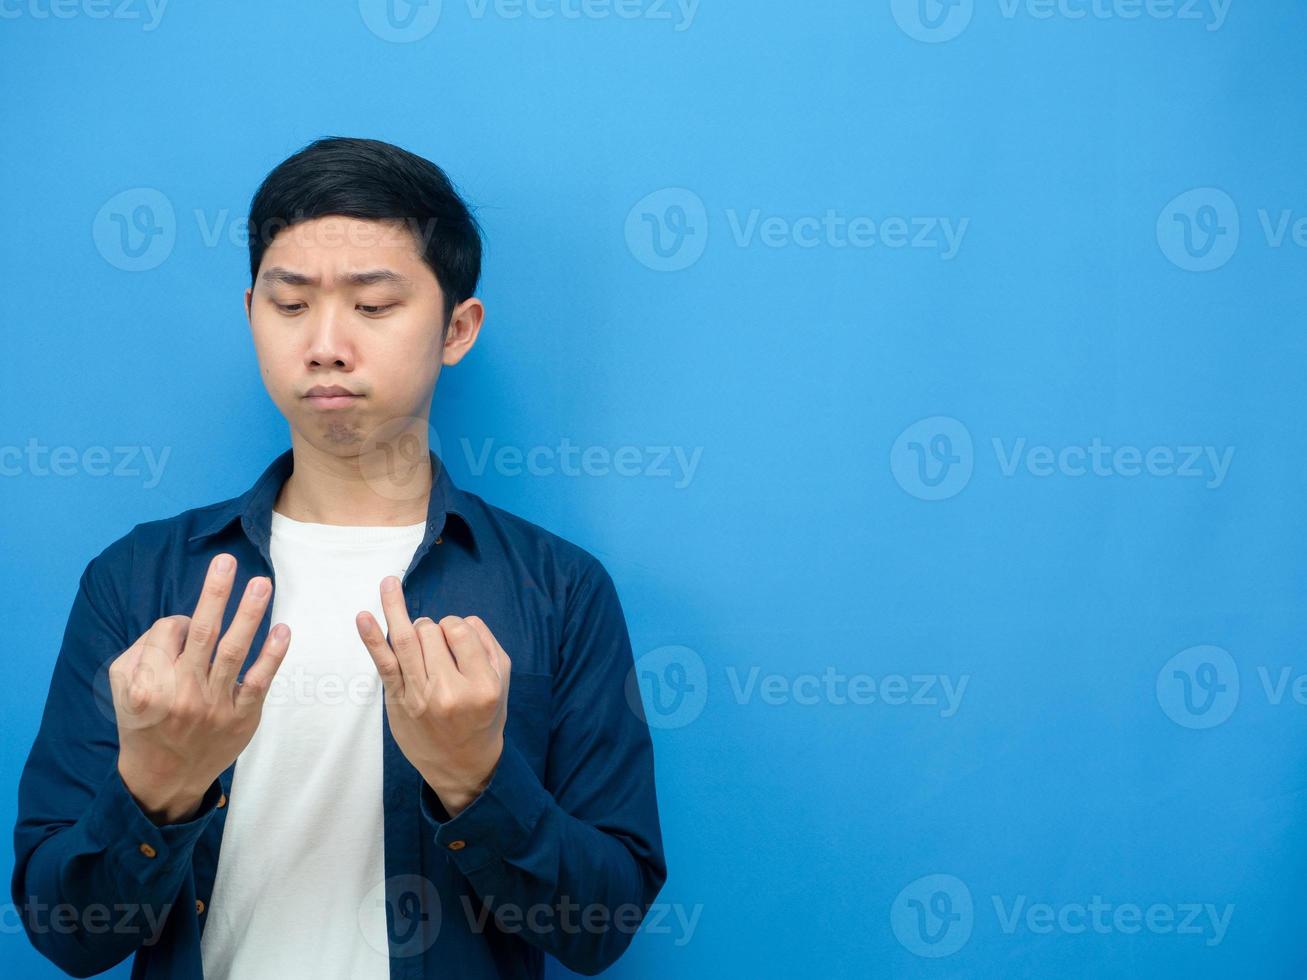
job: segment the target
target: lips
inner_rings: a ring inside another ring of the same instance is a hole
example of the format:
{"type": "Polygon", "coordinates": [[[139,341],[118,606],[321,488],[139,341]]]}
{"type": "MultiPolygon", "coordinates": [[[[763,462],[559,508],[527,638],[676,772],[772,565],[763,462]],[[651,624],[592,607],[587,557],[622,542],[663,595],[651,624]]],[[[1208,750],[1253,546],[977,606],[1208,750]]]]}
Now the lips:
{"type": "Polygon", "coordinates": [[[349,407],[364,397],[338,385],[326,386],[319,385],[312,388],[305,394],[305,399],[308,404],[318,409],[333,409],[349,407]]]}

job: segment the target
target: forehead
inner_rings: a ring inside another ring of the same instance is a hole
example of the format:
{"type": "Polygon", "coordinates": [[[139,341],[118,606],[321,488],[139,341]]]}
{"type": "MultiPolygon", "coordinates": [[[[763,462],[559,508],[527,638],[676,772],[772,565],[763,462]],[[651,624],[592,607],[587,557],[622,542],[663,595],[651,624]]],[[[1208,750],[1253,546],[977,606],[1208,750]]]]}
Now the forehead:
{"type": "Polygon", "coordinates": [[[388,268],[410,281],[415,288],[438,288],[435,277],[418,252],[417,240],[409,225],[401,220],[385,221],[329,215],[296,223],[280,230],[265,251],[261,263],[261,273],[273,265],[291,269],[323,284],[361,269],[388,268]]]}

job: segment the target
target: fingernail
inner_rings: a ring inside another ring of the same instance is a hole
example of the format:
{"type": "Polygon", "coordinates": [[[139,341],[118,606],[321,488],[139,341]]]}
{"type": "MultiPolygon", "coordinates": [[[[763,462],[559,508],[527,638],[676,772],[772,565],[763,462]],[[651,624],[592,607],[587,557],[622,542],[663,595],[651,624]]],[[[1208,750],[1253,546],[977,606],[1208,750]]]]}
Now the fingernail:
{"type": "Polygon", "coordinates": [[[387,576],[382,583],[382,592],[393,592],[399,585],[399,580],[393,576],[387,576]]]}
{"type": "Polygon", "coordinates": [[[267,579],[263,578],[257,578],[251,584],[250,590],[252,595],[257,598],[261,598],[267,595],[269,591],[269,583],[267,579]]]}
{"type": "Polygon", "coordinates": [[[232,566],[232,559],[227,555],[221,555],[215,560],[214,565],[215,569],[220,572],[227,572],[232,566]]]}

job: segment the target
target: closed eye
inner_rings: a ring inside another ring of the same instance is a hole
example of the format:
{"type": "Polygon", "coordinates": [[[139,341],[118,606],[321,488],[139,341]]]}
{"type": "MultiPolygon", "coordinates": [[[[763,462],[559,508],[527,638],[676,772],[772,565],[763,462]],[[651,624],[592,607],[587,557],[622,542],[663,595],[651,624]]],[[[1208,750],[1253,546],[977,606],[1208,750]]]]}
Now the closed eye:
{"type": "MultiPolygon", "coordinates": [[[[356,308],[367,316],[375,316],[383,314],[398,304],[373,305],[369,304],[358,304],[356,308]]],[[[286,304],[276,303],[276,307],[283,313],[292,314],[300,312],[304,307],[303,303],[286,304]]]]}

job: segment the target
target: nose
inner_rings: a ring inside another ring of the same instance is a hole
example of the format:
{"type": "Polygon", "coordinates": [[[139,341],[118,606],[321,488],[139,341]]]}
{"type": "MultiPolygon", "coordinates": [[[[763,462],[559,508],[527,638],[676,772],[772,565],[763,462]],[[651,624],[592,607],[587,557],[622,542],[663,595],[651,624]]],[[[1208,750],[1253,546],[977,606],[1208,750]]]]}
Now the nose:
{"type": "Polygon", "coordinates": [[[339,312],[331,302],[320,303],[310,315],[308,343],[305,352],[305,365],[310,368],[330,367],[341,370],[352,370],[355,360],[353,342],[348,335],[348,319],[339,312]]]}

